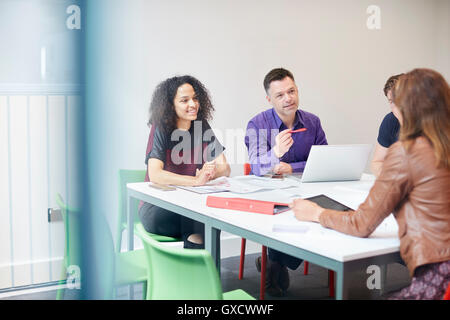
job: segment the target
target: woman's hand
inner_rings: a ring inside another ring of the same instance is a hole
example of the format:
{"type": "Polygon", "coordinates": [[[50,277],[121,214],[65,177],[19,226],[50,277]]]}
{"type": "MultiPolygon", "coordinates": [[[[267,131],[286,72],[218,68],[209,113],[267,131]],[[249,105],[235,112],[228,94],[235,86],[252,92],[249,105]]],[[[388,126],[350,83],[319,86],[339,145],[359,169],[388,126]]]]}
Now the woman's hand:
{"type": "Polygon", "coordinates": [[[203,170],[210,174],[213,178],[216,172],[216,165],[215,161],[210,161],[212,162],[208,162],[204,163],[204,164],[201,170],[203,170]]]}
{"type": "Polygon", "coordinates": [[[217,178],[222,176],[226,176],[228,177],[230,175],[231,171],[229,164],[228,164],[225,156],[222,152],[219,156],[212,161],[213,162],[215,163],[215,171],[214,178],[217,178]]]}
{"type": "Polygon", "coordinates": [[[301,221],[308,221],[319,222],[319,218],[324,209],[317,204],[311,201],[307,200],[299,199],[295,199],[289,206],[293,211],[297,219],[301,221]]]}
{"type": "Polygon", "coordinates": [[[203,166],[201,170],[196,169],[196,173],[195,186],[198,186],[203,185],[210,180],[214,178],[216,167],[216,165],[214,161],[210,162],[206,162],[203,166]]]}

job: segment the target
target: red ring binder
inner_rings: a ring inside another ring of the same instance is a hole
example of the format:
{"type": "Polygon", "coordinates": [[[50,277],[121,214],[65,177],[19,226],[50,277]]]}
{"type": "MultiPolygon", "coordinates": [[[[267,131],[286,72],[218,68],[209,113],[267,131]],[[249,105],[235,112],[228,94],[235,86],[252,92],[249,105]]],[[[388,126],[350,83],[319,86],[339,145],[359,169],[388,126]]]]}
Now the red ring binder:
{"type": "Polygon", "coordinates": [[[251,212],[272,215],[286,211],[290,209],[288,205],[289,204],[274,202],[257,200],[240,198],[228,198],[224,197],[208,196],[207,199],[206,204],[208,207],[212,207],[226,209],[251,212]]]}

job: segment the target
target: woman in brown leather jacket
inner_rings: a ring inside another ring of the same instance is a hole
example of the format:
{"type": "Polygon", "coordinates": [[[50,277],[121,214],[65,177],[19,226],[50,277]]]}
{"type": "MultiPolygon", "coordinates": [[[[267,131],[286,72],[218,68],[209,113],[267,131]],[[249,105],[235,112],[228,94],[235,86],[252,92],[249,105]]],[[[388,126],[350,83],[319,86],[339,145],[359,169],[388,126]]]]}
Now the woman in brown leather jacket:
{"type": "Polygon", "coordinates": [[[294,200],[291,206],[297,219],[304,221],[315,221],[326,227],[351,235],[362,237],[368,237],[392,211],[399,225],[400,253],[408,268],[412,277],[411,284],[388,298],[393,299],[442,299],[450,280],[450,89],[448,84],[439,73],[428,69],[415,69],[400,78],[394,90],[394,103],[401,113],[400,121],[401,125],[399,141],[390,147],[380,174],[366,199],[356,211],[344,212],[325,209],[310,201],[300,199],[294,200]]]}

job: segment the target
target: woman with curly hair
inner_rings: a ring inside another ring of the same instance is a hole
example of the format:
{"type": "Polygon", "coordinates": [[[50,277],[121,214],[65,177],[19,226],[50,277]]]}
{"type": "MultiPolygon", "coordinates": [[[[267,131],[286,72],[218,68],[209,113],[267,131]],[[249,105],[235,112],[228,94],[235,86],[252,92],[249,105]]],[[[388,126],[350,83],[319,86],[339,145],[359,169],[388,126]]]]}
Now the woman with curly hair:
{"type": "MultiPolygon", "coordinates": [[[[189,186],[200,186],[211,180],[221,176],[230,176],[230,167],[223,153],[224,148],[217,139],[208,122],[212,117],[213,107],[208,92],[201,82],[189,75],[170,78],[160,83],[154,92],[150,107],[150,117],[148,124],[151,128],[147,146],[146,157],[147,172],[145,180],[159,184],[189,186]]],[[[204,229],[203,224],[148,203],[144,203],[139,210],[139,215],[145,229],[149,232],[183,239],[185,248],[204,248],[203,239],[204,229]]]]}
{"type": "Polygon", "coordinates": [[[389,148],[378,177],[365,200],[356,211],[343,212],[325,209],[310,201],[299,199],[294,201],[291,205],[297,219],[305,221],[315,221],[326,227],[351,235],[361,237],[368,237],[392,211],[398,223],[398,235],[400,239],[400,253],[412,277],[411,285],[387,297],[391,299],[442,299],[450,280],[450,88],[445,79],[438,72],[428,69],[415,69],[400,77],[393,91],[394,109],[399,116],[400,128],[400,140],[389,148]]]}

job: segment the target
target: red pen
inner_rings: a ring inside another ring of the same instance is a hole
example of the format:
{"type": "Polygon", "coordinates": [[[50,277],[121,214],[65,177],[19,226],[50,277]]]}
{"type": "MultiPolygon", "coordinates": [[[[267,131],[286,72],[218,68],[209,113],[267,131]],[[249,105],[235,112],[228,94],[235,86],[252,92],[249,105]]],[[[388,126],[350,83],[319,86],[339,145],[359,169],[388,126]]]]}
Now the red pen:
{"type": "Polygon", "coordinates": [[[302,128],[300,129],[287,131],[290,133],[292,133],[303,132],[307,130],[306,128],[302,128]]]}

